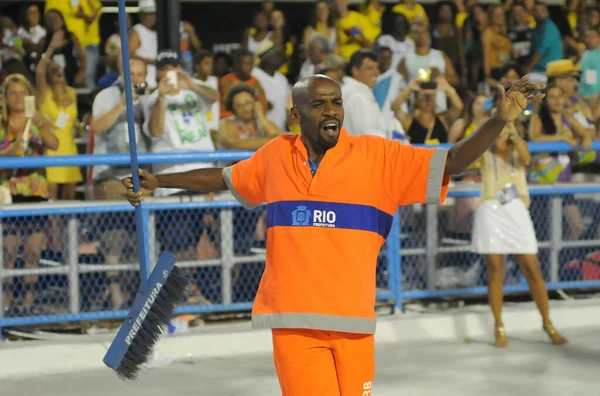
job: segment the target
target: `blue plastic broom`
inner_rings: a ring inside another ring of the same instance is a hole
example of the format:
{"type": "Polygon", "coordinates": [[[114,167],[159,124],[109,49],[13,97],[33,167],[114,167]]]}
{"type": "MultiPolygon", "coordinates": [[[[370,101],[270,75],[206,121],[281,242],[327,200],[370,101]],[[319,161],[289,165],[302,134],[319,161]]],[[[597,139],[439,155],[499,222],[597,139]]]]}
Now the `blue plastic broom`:
{"type": "MultiPolygon", "coordinates": [[[[140,290],[126,319],[114,339],[103,360],[106,365],[114,370],[121,379],[135,379],[142,367],[151,356],[153,348],[163,331],[170,323],[175,305],[184,302],[187,280],[182,270],[175,266],[175,256],[169,252],[164,252],[148,278],[149,264],[143,217],[142,204],[135,206],[135,215],[141,278],[140,290]]],[[[131,78],[125,0],[118,0],[118,6],[124,83],[128,123],[132,179],[136,193],[140,189],[138,167],[131,78]]]]}

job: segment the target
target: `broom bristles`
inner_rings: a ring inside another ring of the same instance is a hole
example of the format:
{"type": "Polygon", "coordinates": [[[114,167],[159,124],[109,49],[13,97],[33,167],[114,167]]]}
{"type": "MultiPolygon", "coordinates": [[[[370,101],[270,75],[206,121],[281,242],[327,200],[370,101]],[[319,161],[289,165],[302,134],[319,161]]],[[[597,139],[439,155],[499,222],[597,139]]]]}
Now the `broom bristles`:
{"type": "Polygon", "coordinates": [[[175,306],[175,305],[186,302],[185,291],[188,281],[182,270],[175,266],[172,270],[168,278],[156,298],[143,322],[139,330],[133,339],[119,366],[115,371],[120,378],[124,380],[132,380],[136,379],[143,365],[149,360],[155,344],[163,333],[163,329],[170,324],[175,306]]]}

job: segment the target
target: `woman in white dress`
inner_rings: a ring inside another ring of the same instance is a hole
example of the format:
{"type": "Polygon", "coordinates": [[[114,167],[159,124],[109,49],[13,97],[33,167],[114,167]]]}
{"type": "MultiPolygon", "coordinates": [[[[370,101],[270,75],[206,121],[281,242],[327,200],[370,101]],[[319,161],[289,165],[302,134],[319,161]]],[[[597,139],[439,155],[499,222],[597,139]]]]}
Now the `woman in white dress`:
{"type": "Polygon", "coordinates": [[[538,250],[535,232],[528,208],[530,200],[526,179],[526,167],[532,162],[527,144],[521,137],[514,122],[506,126],[490,150],[484,154],[482,168],[482,187],[481,202],[475,212],[472,244],[474,252],[484,254],[488,275],[488,295],[491,308],[495,321],[495,346],[506,347],[508,343],[501,315],[503,299],[504,256],[510,254],[515,255],[522,273],[526,279],[532,296],[542,317],[542,327],[554,344],[563,344],[568,341],[558,333],[550,321],[546,285],[538,265],[537,254],[538,250]]]}

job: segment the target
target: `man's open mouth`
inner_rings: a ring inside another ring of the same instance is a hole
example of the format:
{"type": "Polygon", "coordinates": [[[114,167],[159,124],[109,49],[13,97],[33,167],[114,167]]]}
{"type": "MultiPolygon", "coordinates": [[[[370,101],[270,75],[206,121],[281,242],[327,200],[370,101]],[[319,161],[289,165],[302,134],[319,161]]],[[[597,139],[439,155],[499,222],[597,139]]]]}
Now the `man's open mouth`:
{"type": "Polygon", "coordinates": [[[322,129],[329,134],[333,134],[338,132],[339,130],[339,123],[336,121],[328,121],[323,124],[322,129]]]}

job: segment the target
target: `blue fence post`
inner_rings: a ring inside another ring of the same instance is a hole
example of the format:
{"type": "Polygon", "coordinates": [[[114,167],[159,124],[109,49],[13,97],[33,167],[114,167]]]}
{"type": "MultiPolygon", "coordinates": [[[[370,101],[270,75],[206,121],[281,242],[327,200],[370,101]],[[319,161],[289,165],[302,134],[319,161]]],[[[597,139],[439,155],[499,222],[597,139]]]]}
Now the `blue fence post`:
{"type": "Polygon", "coordinates": [[[400,218],[398,210],[394,216],[392,226],[386,242],[386,252],[388,267],[388,274],[389,278],[388,281],[390,292],[395,296],[395,306],[402,311],[402,303],[401,286],[402,278],[401,267],[400,244],[400,218]]]}

